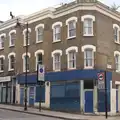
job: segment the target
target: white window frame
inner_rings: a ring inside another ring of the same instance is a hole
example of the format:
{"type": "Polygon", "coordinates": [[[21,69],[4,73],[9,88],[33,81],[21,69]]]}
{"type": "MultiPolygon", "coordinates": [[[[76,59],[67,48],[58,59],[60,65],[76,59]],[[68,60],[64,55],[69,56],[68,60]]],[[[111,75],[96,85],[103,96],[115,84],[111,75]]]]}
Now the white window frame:
{"type": "Polygon", "coordinates": [[[72,46],[66,49],[67,61],[67,68],[70,69],[76,69],[77,65],[77,58],[76,60],[75,64],[76,63],[74,68],[70,68],[69,60],[70,62],[69,57],[69,52],[74,51],[75,51],[77,56],[78,51],[78,47],[76,46],[72,46]]]}
{"type": "MultiPolygon", "coordinates": [[[[120,52],[118,51],[114,51],[114,58],[115,58],[117,54],[118,56],[118,63],[120,63],[120,52]]],[[[118,66],[118,70],[116,70],[116,72],[120,72],[120,66],[118,66]]],[[[116,62],[115,65],[116,66],[116,62]]],[[[115,68],[116,68],[117,67],[115,67],[115,68]]]]}
{"type": "Polygon", "coordinates": [[[56,40],[54,34],[55,36],[55,27],[59,25],[60,27],[60,35],[61,37],[61,32],[62,22],[54,22],[56,23],[52,24],[53,34],[53,42],[58,42],[62,40],[60,39],[56,40]]]}
{"type": "MultiPolygon", "coordinates": [[[[5,33],[1,33],[3,34],[0,34],[0,40],[2,37],[6,38],[6,34],[5,33]]],[[[3,47],[1,47],[0,50],[5,48],[3,47]]],[[[5,41],[4,42],[5,44],[5,41]]],[[[0,44],[1,44],[1,43],[0,42],[0,44]]]]}
{"type": "MultiPolygon", "coordinates": [[[[2,59],[5,60],[5,56],[4,55],[0,55],[0,58],[4,58],[2,59]]],[[[3,69],[2,71],[0,67],[0,74],[1,72],[5,72],[4,71],[3,69]]]]}
{"type": "Polygon", "coordinates": [[[96,52],[96,46],[92,45],[85,45],[81,47],[81,51],[84,52],[84,57],[83,58],[85,59],[85,50],[90,49],[92,50],[92,55],[93,61],[92,62],[92,66],[86,66],[85,60],[84,61],[84,69],[93,69],[94,67],[94,63],[95,65],[94,60],[95,60],[94,56],[94,52],[96,52]]]}
{"type": "MultiPolygon", "coordinates": [[[[74,21],[75,23],[75,27],[77,27],[77,24],[76,26],[78,19],[77,17],[70,17],[70,18],[66,20],[67,30],[67,39],[71,39],[76,37],[76,33],[75,36],[71,36],[70,38],[69,31],[69,22],[74,21]]],[[[77,33],[77,28],[76,31],[77,33]]]]}
{"type": "MultiPolygon", "coordinates": [[[[26,63],[25,59],[23,58],[27,55],[29,58],[30,60],[31,54],[28,52],[27,54],[25,53],[22,54],[23,64],[23,72],[27,72],[26,71],[26,66],[24,66],[26,63]]],[[[27,70],[28,73],[30,71],[28,70],[27,70]]],[[[30,66],[30,63],[29,64],[30,66]]]]}
{"type": "MultiPolygon", "coordinates": [[[[23,32],[24,37],[24,41],[23,46],[26,46],[26,35],[27,29],[24,29],[23,32]]],[[[28,28],[29,35],[31,32],[31,28],[28,28]]],[[[28,45],[30,45],[30,38],[28,38],[28,45]]]]}
{"type": "MultiPolygon", "coordinates": [[[[15,46],[15,43],[13,45],[11,41],[12,39],[11,35],[13,33],[16,34],[16,30],[12,30],[9,32],[9,47],[15,46]]],[[[16,42],[14,41],[14,42],[16,42]]]]}
{"type": "MultiPolygon", "coordinates": [[[[117,24],[113,24],[113,32],[114,32],[114,29],[117,28],[119,30],[117,31],[117,41],[115,41],[115,38],[114,41],[116,43],[120,44],[120,39],[119,39],[120,33],[119,32],[120,32],[120,27],[117,24]]],[[[114,34],[114,33],[113,33],[114,34]]]]}
{"type": "Polygon", "coordinates": [[[57,71],[61,71],[61,62],[62,50],[54,50],[51,54],[52,59],[53,57],[53,71],[56,71],[57,73],[57,71]],[[60,69],[58,69],[56,70],[55,67],[55,54],[59,54],[60,56],[60,69]]]}
{"type": "MultiPolygon", "coordinates": [[[[35,63],[35,70],[37,70],[37,65],[38,61],[37,60],[37,56],[38,54],[42,54],[42,58],[44,54],[44,50],[37,50],[35,53],[36,62],[35,63]]],[[[42,60],[42,62],[43,62],[43,61],[42,60]]]]}
{"type": "Polygon", "coordinates": [[[8,63],[9,61],[8,67],[8,71],[13,71],[15,69],[11,69],[11,56],[13,55],[15,59],[16,54],[13,52],[12,52],[8,54],[8,63]]]}
{"type": "MultiPolygon", "coordinates": [[[[40,24],[35,27],[36,35],[36,43],[40,43],[44,41],[43,40],[39,41],[38,38],[38,30],[39,28],[43,28],[43,35],[44,37],[44,24],[40,24]]],[[[43,39],[44,39],[45,38],[43,38],[43,39]]]]}
{"type": "Polygon", "coordinates": [[[83,36],[94,36],[94,29],[93,22],[95,22],[95,16],[91,15],[83,15],[82,17],[81,15],[81,20],[83,23],[83,36]],[[87,34],[87,32],[85,35],[84,30],[84,26],[85,22],[83,22],[87,19],[91,19],[92,21],[92,33],[91,34],[87,34]]]}

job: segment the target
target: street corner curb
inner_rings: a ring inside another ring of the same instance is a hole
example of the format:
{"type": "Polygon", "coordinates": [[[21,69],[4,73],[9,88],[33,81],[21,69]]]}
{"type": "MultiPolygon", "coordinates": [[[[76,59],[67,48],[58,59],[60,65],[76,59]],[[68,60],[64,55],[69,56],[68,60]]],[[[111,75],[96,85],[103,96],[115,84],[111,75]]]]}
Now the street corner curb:
{"type": "Polygon", "coordinates": [[[55,118],[67,120],[89,120],[87,119],[77,119],[73,118],[75,119],[69,118],[58,116],[49,115],[38,113],[34,113],[27,111],[17,110],[8,108],[4,108],[0,107],[0,109],[9,110],[9,111],[22,112],[23,113],[35,115],[42,116],[55,118]]]}

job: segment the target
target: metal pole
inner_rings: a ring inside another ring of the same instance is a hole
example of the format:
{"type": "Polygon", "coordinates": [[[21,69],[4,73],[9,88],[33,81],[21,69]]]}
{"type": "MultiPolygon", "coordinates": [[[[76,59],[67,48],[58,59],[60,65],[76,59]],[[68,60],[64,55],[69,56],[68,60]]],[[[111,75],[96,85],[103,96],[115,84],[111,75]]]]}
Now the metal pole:
{"type": "Polygon", "coordinates": [[[26,69],[25,76],[25,103],[24,110],[27,110],[27,69],[28,65],[27,67],[28,58],[28,54],[27,56],[28,50],[28,22],[26,25],[27,32],[26,30],[26,58],[25,63],[26,61],[25,65],[26,63],[25,67],[26,69]]]}
{"type": "Polygon", "coordinates": [[[108,116],[108,112],[106,111],[108,111],[107,104],[107,82],[106,75],[106,71],[104,72],[105,76],[105,116],[107,120],[108,116]]]}

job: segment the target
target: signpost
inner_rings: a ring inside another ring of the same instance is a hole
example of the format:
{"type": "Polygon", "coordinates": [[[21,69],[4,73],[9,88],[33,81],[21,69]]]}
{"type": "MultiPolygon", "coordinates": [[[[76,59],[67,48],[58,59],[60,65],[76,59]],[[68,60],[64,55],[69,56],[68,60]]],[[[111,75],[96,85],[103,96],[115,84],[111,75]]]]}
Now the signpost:
{"type": "MultiPolygon", "coordinates": [[[[42,93],[41,92],[41,86],[44,84],[45,80],[45,69],[44,65],[38,64],[37,67],[37,81],[40,86],[40,97],[42,93]]],[[[41,111],[41,96],[40,98],[39,107],[39,111],[41,111]]]]}
{"type": "Polygon", "coordinates": [[[106,70],[105,72],[101,72],[97,74],[98,78],[98,89],[100,90],[104,90],[105,94],[105,112],[106,120],[108,116],[107,109],[107,87],[106,74],[106,70]]]}
{"type": "Polygon", "coordinates": [[[105,88],[105,77],[104,72],[100,72],[102,73],[98,73],[98,89],[101,90],[101,89],[104,90],[105,88]]]}

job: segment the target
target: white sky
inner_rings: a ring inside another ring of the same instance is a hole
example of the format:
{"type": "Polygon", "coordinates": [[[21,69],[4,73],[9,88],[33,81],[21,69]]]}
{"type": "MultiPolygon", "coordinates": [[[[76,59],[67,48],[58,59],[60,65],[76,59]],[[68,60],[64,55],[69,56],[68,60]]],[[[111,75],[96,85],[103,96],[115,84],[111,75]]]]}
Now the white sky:
{"type": "MultiPolygon", "coordinates": [[[[0,20],[5,21],[9,19],[10,19],[9,12],[12,11],[12,12],[15,16],[22,15],[30,14],[38,11],[41,9],[48,7],[50,7],[61,3],[65,3],[73,1],[74,0],[0,0],[0,20]]],[[[120,5],[120,0],[99,0],[102,2],[106,4],[107,5],[112,5],[115,1],[116,5],[120,5]]]]}

